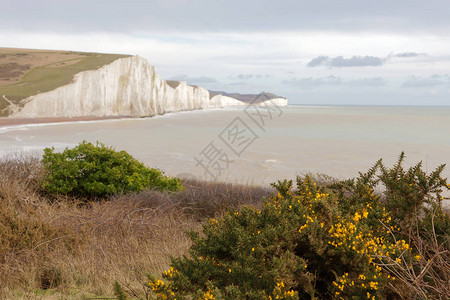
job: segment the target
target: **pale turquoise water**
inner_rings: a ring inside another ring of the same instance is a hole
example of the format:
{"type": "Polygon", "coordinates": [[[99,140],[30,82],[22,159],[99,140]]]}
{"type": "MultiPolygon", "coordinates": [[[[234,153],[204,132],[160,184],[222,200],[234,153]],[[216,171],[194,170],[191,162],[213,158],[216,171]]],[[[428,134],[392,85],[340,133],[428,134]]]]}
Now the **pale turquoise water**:
{"type": "MultiPolygon", "coordinates": [[[[450,107],[394,107],[372,106],[291,106],[282,109],[282,113],[272,112],[272,119],[266,118],[262,130],[243,112],[242,108],[232,109],[178,113],[150,119],[114,120],[94,122],[0,128],[0,153],[6,154],[20,151],[41,153],[43,148],[51,146],[61,149],[66,146],[72,146],[83,140],[95,141],[99,140],[118,149],[128,151],[149,165],[159,167],[171,175],[190,173],[198,177],[205,176],[204,169],[197,165],[194,157],[200,158],[202,152],[211,142],[232,160],[217,179],[261,183],[266,183],[282,178],[293,178],[297,174],[308,172],[320,172],[342,178],[357,176],[357,171],[366,171],[378,158],[383,158],[387,164],[393,164],[402,150],[406,152],[408,165],[422,160],[429,171],[442,163],[450,163],[450,107]],[[238,157],[219,136],[236,117],[240,118],[257,136],[238,157]]],[[[449,167],[445,172],[446,177],[450,175],[449,167]]]]}

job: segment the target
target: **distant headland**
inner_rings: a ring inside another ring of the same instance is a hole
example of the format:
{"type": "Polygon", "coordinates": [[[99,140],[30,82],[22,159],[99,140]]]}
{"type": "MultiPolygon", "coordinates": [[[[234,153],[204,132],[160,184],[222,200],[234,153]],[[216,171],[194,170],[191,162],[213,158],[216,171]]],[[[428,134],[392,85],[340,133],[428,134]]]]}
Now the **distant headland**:
{"type": "Polygon", "coordinates": [[[153,66],[144,58],[137,56],[66,51],[19,49],[11,48],[0,48],[0,116],[12,118],[80,118],[118,117],[123,116],[136,117],[151,116],[172,112],[231,106],[254,105],[274,105],[283,106],[287,105],[287,99],[267,92],[253,95],[213,91],[197,86],[192,86],[183,81],[171,81],[162,79],[153,66]]]}

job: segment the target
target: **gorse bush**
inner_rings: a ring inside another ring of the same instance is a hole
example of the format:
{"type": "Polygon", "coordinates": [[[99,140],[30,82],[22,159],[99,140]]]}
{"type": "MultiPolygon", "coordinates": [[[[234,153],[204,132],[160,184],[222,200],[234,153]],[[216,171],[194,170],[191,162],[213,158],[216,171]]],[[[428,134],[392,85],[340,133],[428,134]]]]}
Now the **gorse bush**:
{"type": "Polygon", "coordinates": [[[367,173],[360,173],[359,177],[355,179],[338,182],[327,186],[340,194],[340,206],[345,210],[353,211],[359,207],[364,202],[361,198],[364,194],[364,190],[370,188],[372,189],[381,188],[383,192],[381,201],[383,202],[385,209],[389,211],[392,216],[392,221],[404,231],[409,231],[416,226],[424,225],[423,221],[424,217],[434,215],[432,214],[442,210],[443,191],[450,190],[450,187],[445,179],[441,175],[445,165],[441,165],[428,175],[422,169],[422,161],[406,170],[402,166],[405,156],[402,152],[396,164],[391,168],[387,168],[380,159],[367,173]],[[348,195],[343,198],[343,194],[348,195]]]}
{"type": "Polygon", "coordinates": [[[297,182],[297,190],[292,190],[292,181],[279,182],[276,186],[278,194],[266,201],[262,210],[245,208],[238,212],[230,212],[219,220],[212,219],[203,226],[202,235],[195,232],[190,232],[193,244],[190,250],[191,258],[185,257],[173,259],[172,269],[163,275],[169,284],[150,278],[149,285],[156,293],[167,297],[173,293],[173,298],[181,299],[188,295],[203,296],[207,293],[213,293],[214,297],[226,299],[267,299],[279,297],[290,299],[331,298],[335,296],[346,298],[350,296],[368,297],[379,296],[383,280],[388,280],[374,262],[370,254],[375,251],[384,251],[380,255],[392,255],[387,251],[403,251],[403,242],[398,244],[380,238],[389,238],[385,229],[377,233],[366,224],[373,217],[366,208],[352,215],[342,213],[337,204],[337,198],[325,192],[323,188],[317,187],[308,177],[306,180],[297,182]]]}
{"type": "Polygon", "coordinates": [[[99,143],[95,144],[84,141],[71,150],[67,148],[61,153],[57,153],[54,148],[45,148],[42,162],[45,168],[46,175],[42,183],[43,189],[54,194],[66,194],[93,197],[102,197],[108,195],[124,193],[132,191],[138,192],[144,189],[150,189],[174,191],[182,189],[181,182],[176,178],[165,177],[162,172],[156,169],[149,168],[124,151],[117,152],[112,148],[99,143]]]}
{"type": "Polygon", "coordinates": [[[162,280],[150,276],[147,286],[159,299],[359,299],[426,298],[446,299],[445,281],[449,279],[447,266],[434,264],[437,253],[445,264],[448,247],[449,218],[441,210],[442,191],[449,188],[446,181],[440,177],[443,167],[428,175],[422,171],[420,163],[406,172],[401,165],[404,157],[403,153],[397,164],[390,170],[379,161],[367,174],[362,174],[356,179],[318,186],[308,175],[305,179],[298,178],[295,190],[292,181],[281,181],[273,185],[278,193],[265,201],[261,210],[249,207],[226,213],[221,219],[210,219],[203,225],[202,232],[190,231],[189,235],[193,243],[187,256],[172,259],[171,268],[162,275],[162,280]],[[440,219],[440,233],[433,235],[444,241],[437,245],[438,250],[425,252],[418,248],[411,234],[411,224],[415,224],[419,237],[425,234],[426,224],[430,218],[434,220],[440,219]],[[374,195],[375,188],[384,187],[384,195],[374,195]],[[407,211],[401,209],[406,202],[411,204],[407,211]]]}

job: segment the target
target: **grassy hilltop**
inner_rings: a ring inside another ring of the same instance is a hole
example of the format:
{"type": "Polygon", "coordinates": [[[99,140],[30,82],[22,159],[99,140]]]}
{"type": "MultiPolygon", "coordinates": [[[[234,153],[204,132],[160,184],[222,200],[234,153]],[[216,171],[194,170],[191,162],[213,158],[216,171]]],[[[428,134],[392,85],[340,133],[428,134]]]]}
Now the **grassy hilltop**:
{"type": "MultiPolygon", "coordinates": [[[[20,107],[25,104],[23,100],[30,96],[50,91],[62,86],[69,84],[77,73],[89,70],[95,70],[120,58],[129,57],[131,55],[95,53],[68,51],[46,50],[6,48],[0,48],[0,117],[7,117],[11,112],[11,105],[17,105],[20,107]]],[[[246,103],[259,103],[276,98],[284,98],[275,94],[264,92],[257,94],[249,94],[229,93],[221,91],[209,91],[211,98],[219,94],[239,100],[246,103]]],[[[172,88],[176,88],[180,83],[180,81],[168,80],[167,82],[172,88]]]]}
{"type": "Polygon", "coordinates": [[[75,74],[84,71],[97,69],[114,61],[119,58],[128,57],[128,55],[76,52],[72,51],[38,50],[30,49],[0,48],[0,116],[7,116],[6,108],[10,105],[9,101],[15,104],[20,104],[20,100],[39,93],[46,92],[67,84],[73,80],[75,74]]]}

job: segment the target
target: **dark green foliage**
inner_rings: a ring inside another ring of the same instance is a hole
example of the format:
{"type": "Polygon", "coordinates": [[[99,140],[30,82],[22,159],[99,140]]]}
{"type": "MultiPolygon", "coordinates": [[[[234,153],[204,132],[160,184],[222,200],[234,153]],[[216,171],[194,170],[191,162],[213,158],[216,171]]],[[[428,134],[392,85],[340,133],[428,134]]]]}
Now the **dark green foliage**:
{"type": "Polygon", "coordinates": [[[387,168],[380,159],[367,173],[362,174],[356,179],[341,181],[332,184],[328,186],[332,191],[340,194],[340,204],[343,209],[353,211],[361,205],[365,205],[364,199],[367,198],[367,189],[370,188],[374,190],[378,188],[382,191],[381,200],[384,204],[385,209],[391,214],[394,224],[406,231],[410,231],[416,226],[426,226],[425,221],[435,214],[442,215],[442,208],[443,192],[450,190],[450,187],[441,175],[444,169],[445,165],[441,165],[428,175],[422,168],[422,161],[406,170],[403,168],[402,164],[405,158],[405,154],[402,151],[396,164],[391,168],[387,168]]]}
{"type": "Polygon", "coordinates": [[[308,177],[297,180],[297,188],[293,189],[293,181],[283,180],[273,185],[279,193],[264,201],[262,210],[248,207],[226,213],[221,219],[211,219],[203,225],[201,233],[194,231],[188,232],[193,244],[188,255],[172,259],[171,269],[163,274],[163,281],[150,276],[148,286],[160,299],[243,299],[385,299],[443,295],[446,277],[445,256],[448,250],[449,217],[441,212],[442,191],[449,188],[445,180],[440,177],[443,165],[429,175],[422,171],[420,163],[406,171],[402,167],[404,156],[403,152],[397,164],[391,169],[385,167],[380,160],[367,172],[354,179],[318,186],[308,177]],[[437,246],[424,252],[417,247],[420,236],[436,237],[437,246]],[[424,269],[424,261],[433,262],[432,256],[440,255],[441,265],[433,264],[424,269]],[[418,240],[411,234],[413,226],[418,233],[418,240]],[[383,189],[383,195],[375,195],[375,189],[383,189]],[[433,229],[434,235],[427,234],[433,229]],[[419,279],[415,274],[421,274],[419,279]]]}
{"type": "MultiPolygon", "coordinates": [[[[328,233],[332,224],[342,223],[347,218],[353,217],[338,210],[337,197],[326,194],[324,188],[316,186],[308,177],[304,181],[298,180],[297,190],[293,190],[292,181],[281,181],[273,186],[280,192],[266,201],[262,210],[245,207],[239,211],[226,213],[221,220],[211,219],[205,223],[201,234],[191,230],[189,234],[193,242],[189,257],[173,258],[172,268],[162,276],[171,282],[167,285],[158,280],[150,279],[150,287],[158,294],[167,296],[173,293],[173,297],[180,299],[187,295],[205,295],[216,289],[226,299],[276,299],[309,299],[315,297],[323,299],[332,298],[337,287],[332,283],[337,281],[344,275],[357,282],[359,274],[364,274],[368,278],[378,274],[374,265],[369,263],[369,257],[355,250],[348,251],[341,247],[337,248],[330,243],[339,241],[328,233]]],[[[349,287],[345,295],[353,295],[366,296],[367,291],[376,296],[379,290],[359,287],[349,287]]],[[[364,222],[352,224],[354,231],[371,233],[364,222]]],[[[373,282],[382,282],[382,277],[373,282]]]]}
{"type": "Polygon", "coordinates": [[[114,294],[117,298],[117,300],[126,300],[128,299],[126,295],[118,281],[115,281],[114,286],[114,294]]]}
{"type": "Polygon", "coordinates": [[[46,171],[46,176],[42,183],[43,189],[53,194],[61,194],[78,195],[88,197],[103,197],[107,195],[126,193],[132,191],[141,191],[144,189],[150,189],[176,191],[182,188],[181,182],[176,178],[165,177],[160,170],[147,167],[143,164],[124,151],[117,152],[112,148],[104,145],[100,143],[94,144],[84,141],[71,150],[67,148],[61,153],[56,153],[54,149],[46,148],[42,161],[46,171]]]}

